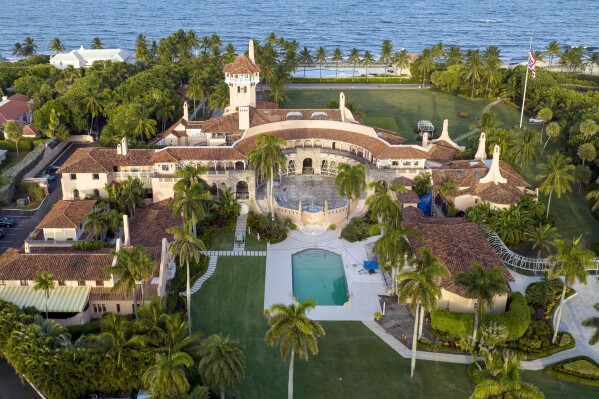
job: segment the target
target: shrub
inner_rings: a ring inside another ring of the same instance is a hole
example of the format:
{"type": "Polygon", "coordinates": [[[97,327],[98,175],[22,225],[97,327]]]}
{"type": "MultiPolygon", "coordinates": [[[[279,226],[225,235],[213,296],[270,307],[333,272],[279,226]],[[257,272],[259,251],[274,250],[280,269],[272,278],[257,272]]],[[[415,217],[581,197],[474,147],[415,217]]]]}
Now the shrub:
{"type": "Polygon", "coordinates": [[[469,112],[463,111],[459,112],[457,113],[459,114],[457,114],[459,118],[465,119],[470,117],[470,116],[469,112]]]}
{"type": "Polygon", "coordinates": [[[491,314],[486,316],[484,320],[485,323],[494,322],[507,328],[508,334],[507,340],[510,341],[517,339],[523,336],[530,324],[531,320],[530,310],[523,295],[518,292],[514,292],[509,299],[509,310],[503,313],[491,314]]]}
{"type": "Polygon", "coordinates": [[[83,242],[77,242],[70,247],[74,250],[81,251],[90,251],[99,249],[104,247],[104,244],[100,241],[81,241],[83,242]]]}
{"type": "Polygon", "coordinates": [[[433,329],[449,334],[453,338],[459,338],[471,334],[474,326],[474,314],[472,313],[455,312],[439,308],[435,308],[431,314],[431,325],[433,329]]]}
{"type": "Polygon", "coordinates": [[[353,217],[350,221],[343,229],[341,233],[341,237],[349,242],[353,242],[360,241],[371,236],[370,230],[371,224],[369,217],[353,217]]]}

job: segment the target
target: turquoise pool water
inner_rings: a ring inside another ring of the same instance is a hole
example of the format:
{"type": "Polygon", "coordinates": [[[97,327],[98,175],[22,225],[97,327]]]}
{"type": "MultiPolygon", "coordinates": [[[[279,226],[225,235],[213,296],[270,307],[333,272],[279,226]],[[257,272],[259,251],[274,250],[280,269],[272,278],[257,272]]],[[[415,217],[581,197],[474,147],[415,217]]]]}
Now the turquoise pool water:
{"type": "Polygon", "coordinates": [[[317,304],[321,306],[342,305],[348,300],[347,287],[341,256],[332,252],[320,249],[309,249],[292,255],[292,264],[293,286],[294,295],[300,302],[308,299],[315,300],[317,304]]]}

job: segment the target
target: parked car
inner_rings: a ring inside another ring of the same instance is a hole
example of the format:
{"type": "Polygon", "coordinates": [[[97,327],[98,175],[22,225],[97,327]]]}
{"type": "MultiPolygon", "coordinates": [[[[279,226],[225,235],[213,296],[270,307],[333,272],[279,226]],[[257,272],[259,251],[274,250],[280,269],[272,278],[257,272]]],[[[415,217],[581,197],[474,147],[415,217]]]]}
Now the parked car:
{"type": "Polygon", "coordinates": [[[0,227],[13,227],[15,224],[16,223],[14,219],[7,217],[0,217],[0,227]]]}
{"type": "Polygon", "coordinates": [[[36,178],[45,178],[50,182],[52,182],[56,180],[57,178],[55,175],[44,172],[45,173],[41,173],[37,175],[36,174],[36,178]]]}
{"type": "Polygon", "coordinates": [[[529,117],[529,123],[538,124],[544,123],[546,121],[540,118],[531,117],[530,119],[529,117]]]}
{"type": "Polygon", "coordinates": [[[4,238],[5,237],[5,233],[4,230],[0,229],[0,239],[4,238]]]}

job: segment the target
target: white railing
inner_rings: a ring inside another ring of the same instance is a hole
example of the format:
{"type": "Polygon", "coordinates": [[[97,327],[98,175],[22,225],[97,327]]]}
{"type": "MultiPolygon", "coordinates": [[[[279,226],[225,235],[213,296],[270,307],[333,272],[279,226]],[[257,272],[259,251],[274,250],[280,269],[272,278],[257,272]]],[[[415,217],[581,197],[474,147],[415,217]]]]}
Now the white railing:
{"type": "Polygon", "coordinates": [[[132,172],[114,172],[114,177],[117,179],[126,179],[130,176],[134,178],[151,178],[155,176],[157,172],[153,171],[136,172],[130,171],[132,172]]]}

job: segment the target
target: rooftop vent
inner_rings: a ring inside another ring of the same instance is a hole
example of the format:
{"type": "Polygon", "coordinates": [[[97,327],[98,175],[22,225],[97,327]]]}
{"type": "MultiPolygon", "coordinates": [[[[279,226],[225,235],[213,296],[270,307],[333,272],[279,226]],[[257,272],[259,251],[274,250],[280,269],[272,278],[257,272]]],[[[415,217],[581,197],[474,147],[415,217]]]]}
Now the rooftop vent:
{"type": "Polygon", "coordinates": [[[328,116],[326,112],[321,111],[317,111],[312,113],[311,118],[313,120],[327,120],[328,118],[328,116]]]}
{"type": "Polygon", "coordinates": [[[304,118],[302,113],[301,112],[293,111],[286,114],[286,120],[303,120],[304,118]]]}

